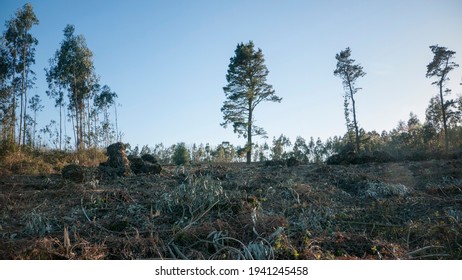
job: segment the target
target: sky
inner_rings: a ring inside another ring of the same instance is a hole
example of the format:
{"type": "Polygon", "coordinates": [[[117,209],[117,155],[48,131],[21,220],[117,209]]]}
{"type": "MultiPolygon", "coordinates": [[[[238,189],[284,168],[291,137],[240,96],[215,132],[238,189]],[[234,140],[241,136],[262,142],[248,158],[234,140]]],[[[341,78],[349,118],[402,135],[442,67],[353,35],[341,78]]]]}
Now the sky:
{"type": "Polygon", "coordinates": [[[123,141],[135,146],[162,144],[168,146],[179,142],[218,145],[224,140],[243,147],[245,139],[233,133],[232,125],[226,129],[221,126],[223,115],[220,110],[225,100],[223,89],[230,60],[238,43],[253,41],[256,47],[262,49],[269,72],[267,81],[282,99],[281,103],[260,103],[255,112],[256,124],[267,131],[268,139],[255,138],[256,143],[271,142],[273,138],[284,133],[293,143],[298,135],[306,139],[311,137],[324,139],[345,134],[346,130],[343,105],[343,87],[340,78],[333,75],[336,64],[335,55],[347,47],[351,48],[352,56],[367,74],[356,82],[363,89],[356,94],[358,124],[367,131],[388,131],[396,127],[400,120],[407,120],[411,111],[423,121],[430,98],[439,91],[425,75],[427,66],[434,56],[428,46],[438,44],[456,52],[455,60],[461,67],[451,72],[448,87],[452,89],[452,96],[462,93],[462,0],[425,0],[323,1],[219,0],[173,1],[61,0],[38,1],[0,0],[1,33],[5,30],[4,25],[24,3],[31,2],[40,23],[30,31],[39,41],[36,51],[36,63],[32,68],[36,73],[36,86],[28,94],[40,94],[46,108],[38,114],[39,126],[44,126],[52,119],[59,119],[59,112],[45,94],[47,87],[44,70],[63,39],[63,29],[68,24],[75,24],[75,34],[82,34],[93,53],[95,69],[102,81],[118,94],[118,127],[123,133],[123,141]]]}

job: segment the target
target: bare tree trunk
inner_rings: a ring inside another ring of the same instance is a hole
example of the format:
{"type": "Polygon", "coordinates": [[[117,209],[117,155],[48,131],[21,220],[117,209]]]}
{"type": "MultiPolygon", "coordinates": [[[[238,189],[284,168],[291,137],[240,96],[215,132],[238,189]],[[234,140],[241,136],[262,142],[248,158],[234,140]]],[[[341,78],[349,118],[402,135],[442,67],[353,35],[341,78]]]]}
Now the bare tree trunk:
{"type": "Polygon", "coordinates": [[[444,106],[443,89],[443,77],[439,84],[440,92],[440,100],[442,113],[443,123],[444,134],[445,142],[445,154],[448,154],[449,148],[449,142],[447,125],[447,121],[446,110],[444,106]]]}
{"type": "Polygon", "coordinates": [[[59,114],[60,127],[59,134],[59,150],[62,150],[62,111],[63,107],[61,102],[59,112],[59,114]]]}
{"type": "Polygon", "coordinates": [[[355,137],[356,151],[359,155],[360,149],[360,145],[359,132],[356,117],[355,105],[355,101],[353,95],[353,94],[351,95],[352,103],[353,118],[353,122],[355,129],[355,137]]]}
{"type": "Polygon", "coordinates": [[[20,107],[19,136],[19,149],[21,149],[21,145],[25,143],[22,142],[23,138],[23,119],[24,105],[25,85],[25,74],[26,56],[25,58],[26,53],[26,49],[24,47],[23,56],[24,54],[23,63],[23,67],[21,77],[21,96],[20,103],[21,101],[20,107]]]}
{"type": "Polygon", "coordinates": [[[72,93],[74,98],[75,116],[75,133],[74,131],[76,146],[76,150],[79,151],[81,146],[80,132],[79,125],[79,113],[77,93],[76,83],[75,70],[74,68],[73,75],[73,83],[74,83],[73,87],[73,91],[72,93]]]}
{"type": "Polygon", "coordinates": [[[249,100],[249,112],[247,128],[247,143],[246,152],[247,164],[250,164],[251,162],[252,141],[252,104],[249,100]]]}
{"type": "Polygon", "coordinates": [[[90,105],[90,94],[87,99],[87,111],[86,115],[87,129],[88,148],[92,147],[91,142],[91,126],[90,105]]]}
{"type": "Polygon", "coordinates": [[[35,140],[36,136],[36,123],[37,125],[36,121],[37,111],[34,111],[34,117],[33,130],[32,145],[32,146],[35,150],[36,146],[36,138],[35,140]]]}
{"type": "Polygon", "coordinates": [[[78,140],[77,133],[76,128],[77,130],[76,125],[77,121],[75,120],[74,122],[74,116],[70,115],[71,119],[72,126],[73,130],[74,138],[74,143],[77,151],[78,147],[78,140]]]}
{"type": "MultiPolygon", "coordinates": [[[[26,119],[27,113],[27,89],[28,73],[27,69],[23,70],[26,71],[25,74],[25,79],[24,98],[24,108],[23,119],[24,123],[23,128],[23,144],[26,144],[26,140],[27,124],[27,117],[26,119]]],[[[27,63],[23,66],[27,67],[27,63]]]]}
{"type": "Polygon", "coordinates": [[[93,119],[94,125],[94,130],[95,136],[94,134],[95,139],[94,137],[95,145],[95,149],[98,146],[99,142],[98,130],[97,126],[98,120],[98,115],[96,111],[94,113],[94,121],[93,119]]]}
{"type": "Polygon", "coordinates": [[[84,110],[83,105],[82,107],[80,103],[79,105],[79,130],[80,146],[80,150],[82,150],[85,148],[84,137],[84,130],[85,128],[83,124],[84,110]]]}
{"type": "Polygon", "coordinates": [[[13,101],[11,115],[10,135],[11,137],[12,143],[16,143],[16,109],[17,105],[16,90],[16,85],[15,81],[16,77],[16,54],[14,54],[13,57],[13,66],[12,85],[12,89],[13,101]]]}
{"type": "Polygon", "coordinates": [[[119,139],[118,123],[117,105],[117,102],[114,102],[115,119],[116,135],[116,142],[118,142],[122,139],[119,139]]]}
{"type": "Polygon", "coordinates": [[[353,119],[353,123],[355,130],[355,143],[356,153],[358,153],[359,155],[360,149],[360,144],[359,133],[356,116],[355,105],[354,95],[354,91],[351,84],[349,77],[347,77],[348,84],[350,92],[350,97],[352,101],[352,107],[353,119]]]}

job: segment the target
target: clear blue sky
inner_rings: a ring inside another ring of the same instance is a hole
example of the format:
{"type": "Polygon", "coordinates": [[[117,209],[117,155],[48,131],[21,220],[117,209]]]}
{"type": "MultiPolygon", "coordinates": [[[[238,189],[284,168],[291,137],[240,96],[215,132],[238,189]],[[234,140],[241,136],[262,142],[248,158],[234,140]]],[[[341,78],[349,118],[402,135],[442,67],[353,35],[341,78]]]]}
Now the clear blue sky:
{"type": "MultiPolygon", "coordinates": [[[[352,50],[352,58],[362,65],[367,75],[357,82],[362,89],[357,95],[358,121],[365,130],[389,130],[395,127],[399,120],[407,120],[411,110],[422,120],[429,100],[438,91],[425,76],[426,66],[433,58],[429,45],[440,44],[456,52],[456,62],[462,66],[462,0],[310,1],[226,1],[222,0],[194,1],[117,1],[113,0],[49,1],[31,1],[40,24],[31,30],[39,41],[34,69],[37,74],[36,88],[30,92],[40,94],[45,101],[46,109],[39,115],[41,126],[58,117],[58,112],[47,98],[44,70],[63,38],[62,31],[67,24],[75,24],[77,34],[83,34],[94,55],[94,63],[102,84],[108,84],[119,96],[119,126],[124,134],[124,141],[136,145],[163,143],[169,145],[179,142],[218,144],[226,140],[236,145],[243,145],[246,141],[218,124],[223,121],[220,109],[225,98],[222,87],[226,85],[225,77],[229,62],[238,43],[252,41],[263,51],[269,71],[268,81],[283,99],[281,103],[261,103],[256,110],[257,125],[267,129],[269,140],[282,134],[294,141],[297,136],[326,138],[330,136],[343,135],[345,131],[341,80],[333,75],[336,63],[335,54],[349,46],[352,50]]],[[[0,0],[0,23],[3,31],[5,22],[27,1],[0,0]]],[[[450,74],[453,95],[462,93],[461,79],[462,71],[460,67],[450,74]]]]}

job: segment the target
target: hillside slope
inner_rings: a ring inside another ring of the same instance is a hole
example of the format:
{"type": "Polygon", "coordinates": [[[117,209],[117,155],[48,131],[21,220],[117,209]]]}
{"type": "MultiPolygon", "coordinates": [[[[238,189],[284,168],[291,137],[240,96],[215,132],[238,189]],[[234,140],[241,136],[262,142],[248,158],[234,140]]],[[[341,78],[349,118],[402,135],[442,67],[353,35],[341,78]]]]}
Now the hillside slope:
{"type": "Polygon", "coordinates": [[[80,183],[65,180],[59,175],[37,176],[16,175],[0,177],[0,204],[2,208],[0,219],[0,258],[5,259],[302,259],[462,259],[462,160],[431,161],[337,166],[314,164],[290,167],[259,164],[215,164],[185,167],[164,166],[161,175],[141,175],[110,180],[90,180],[80,183]]]}

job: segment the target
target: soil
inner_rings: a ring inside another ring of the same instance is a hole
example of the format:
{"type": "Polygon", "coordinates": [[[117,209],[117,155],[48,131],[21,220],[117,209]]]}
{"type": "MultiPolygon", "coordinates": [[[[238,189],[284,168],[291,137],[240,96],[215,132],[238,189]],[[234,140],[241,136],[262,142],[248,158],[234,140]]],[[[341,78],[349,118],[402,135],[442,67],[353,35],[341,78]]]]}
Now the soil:
{"type": "Polygon", "coordinates": [[[462,159],[413,162],[373,163],[353,165],[295,164],[290,166],[255,163],[205,164],[185,167],[163,166],[160,174],[144,174],[107,179],[84,175],[83,181],[64,179],[61,174],[35,176],[6,174],[0,177],[0,259],[462,259],[462,159]]]}

